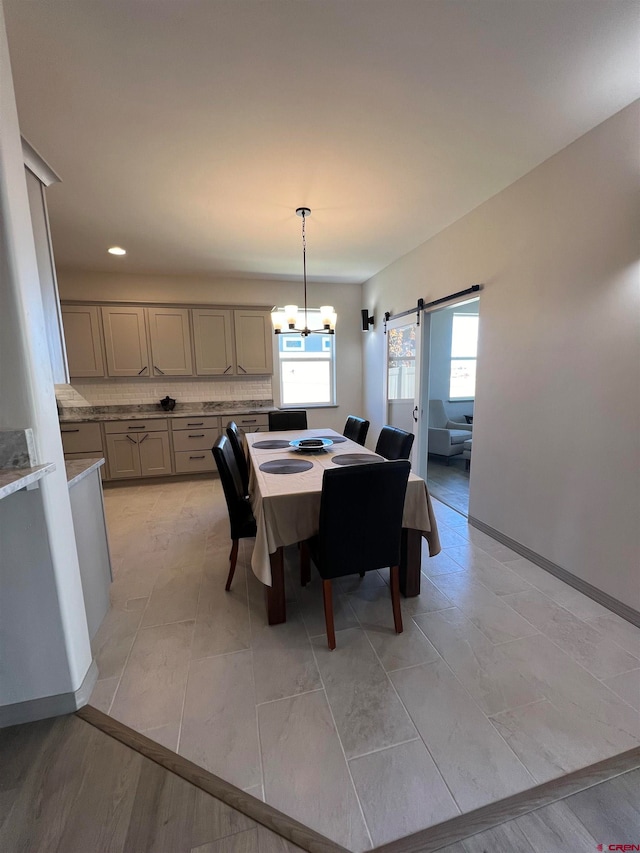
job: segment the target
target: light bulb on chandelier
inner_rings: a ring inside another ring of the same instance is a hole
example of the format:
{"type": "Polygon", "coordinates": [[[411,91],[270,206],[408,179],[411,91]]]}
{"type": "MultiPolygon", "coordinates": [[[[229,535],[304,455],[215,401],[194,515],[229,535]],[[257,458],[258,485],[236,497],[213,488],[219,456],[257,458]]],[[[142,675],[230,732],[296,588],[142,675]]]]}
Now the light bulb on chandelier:
{"type": "Polygon", "coordinates": [[[297,305],[285,305],[283,310],[274,308],[271,313],[274,334],[299,334],[304,337],[313,333],[328,334],[335,334],[337,315],[332,306],[325,305],[320,307],[320,321],[323,327],[316,329],[310,329],[308,321],[307,292],[306,259],[306,218],[311,215],[311,210],[306,207],[296,208],[296,214],[302,218],[303,275],[304,291],[304,308],[301,316],[297,305]]]}

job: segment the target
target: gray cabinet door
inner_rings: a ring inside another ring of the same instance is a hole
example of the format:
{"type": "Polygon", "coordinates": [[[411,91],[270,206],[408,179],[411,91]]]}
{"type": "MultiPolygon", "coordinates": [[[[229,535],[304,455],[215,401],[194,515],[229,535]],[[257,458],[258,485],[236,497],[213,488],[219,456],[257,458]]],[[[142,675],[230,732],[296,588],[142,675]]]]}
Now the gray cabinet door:
{"type": "Polygon", "coordinates": [[[132,478],[141,476],[140,451],[138,445],[138,436],[132,436],[125,434],[107,434],[106,440],[110,479],[132,478]]]}
{"type": "Polygon", "coordinates": [[[105,371],[100,331],[100,323],[99,308],[95,306],[80,306],[64,305],[62,309],[62,317],[70,377],[104,377],[105,371]]]}
{"type": "Polygon", "coordinates": [[[153,476],[168,475],[172,473],[172,467],[168,432],[151,432],[138,437],[138,442],[140,457],[141,476],[153,476]]]}
{"type": "Polygon", "coordinates": [[[206,309],[192,309],[196,370],[196,374],[200,376],[215,375],[232,375],[236,373],[236,367],[234,353],[232,311],[221,309],[206,309]]]}
{"type": "Polygon", "coordinates": [[[235,309],[234,314],[234,323],[236,350],[237,370],[239,375],[254,374],[271,375],[273,371],[273,333],[271,325],[269,312],[246,309],[235,309]]]}
{"type": "Polygon", "coordinates": [[[105,341],[107,372],[109,376],[151,376],[150,358],[148,350],[144,309],[139,307],[110,306],[101,308],[105,341]]]}
{"type": "Polygon", "coordinates": [[[152,363],[150,367],[150,375],[157,376],[189,376],[193,375],[189,313],[187,308],[147,308],[152,363]]]}

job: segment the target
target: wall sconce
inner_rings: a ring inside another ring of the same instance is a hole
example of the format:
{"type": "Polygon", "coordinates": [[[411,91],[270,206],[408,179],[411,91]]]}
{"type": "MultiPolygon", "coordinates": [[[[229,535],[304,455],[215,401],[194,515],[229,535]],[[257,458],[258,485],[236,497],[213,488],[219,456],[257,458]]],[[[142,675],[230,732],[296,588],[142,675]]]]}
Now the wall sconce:
{"type": "Polygon", "coordinates": [[[369,326],[374,326],[374,315],[369,316],[367,308],[361,309],[362,327],[362,331],[369,331],[369,326]]]}

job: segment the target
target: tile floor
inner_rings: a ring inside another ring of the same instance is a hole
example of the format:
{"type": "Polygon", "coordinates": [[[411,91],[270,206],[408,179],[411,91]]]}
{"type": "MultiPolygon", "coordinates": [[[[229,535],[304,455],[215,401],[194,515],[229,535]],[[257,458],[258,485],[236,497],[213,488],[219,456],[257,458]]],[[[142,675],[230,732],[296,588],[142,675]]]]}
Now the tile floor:
{"type": "Polygon", "coordinates": [[[224,592],[229,546],[227,512],[217,479],[105,488],[115,581],[112,587],[112,607],[93,642],[100,676],[90,703],[355,851],[369,849],[640,744],[640,631],[468,524],[463,516],[435,500],[443,550],[436,558],[423,557],[422,595],[402,601],[405,633],[395,636],[385,571],[342,580],[336,593],[337,650],[331,653],[326,646],[320,584],[316,576],[308,588],[299,587],[296,548],[287,553],[288,622],[271,628],[266,624],[262,587],[248,569],[251,541],[242,541],[238,568],[231,593],[224,592]]]}

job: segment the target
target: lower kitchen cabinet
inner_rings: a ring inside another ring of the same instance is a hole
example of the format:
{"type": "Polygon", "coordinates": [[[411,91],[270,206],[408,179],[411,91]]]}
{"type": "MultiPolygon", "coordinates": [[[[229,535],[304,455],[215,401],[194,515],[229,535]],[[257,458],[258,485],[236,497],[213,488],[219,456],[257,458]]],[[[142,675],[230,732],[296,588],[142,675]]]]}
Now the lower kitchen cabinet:
{"type": "Polygon", "coordinates": [[[215,471],[216,468],[211,449],[220,431],[220,419],[216,416],[205,416],[201,418],[177,418],[172,420],[172,430],[174,454],[175,473],[195,473],[215,471]]]}
{"type": "Polygon", "coordinates": [[[110,433],[106,434],[107,456],[109,467],[110,479],[123,479],[141,477],[164,476],[172,473],[172,465],[168,432],[164,431],[149,432],[132,434],[126,433],[110,433]]]}

